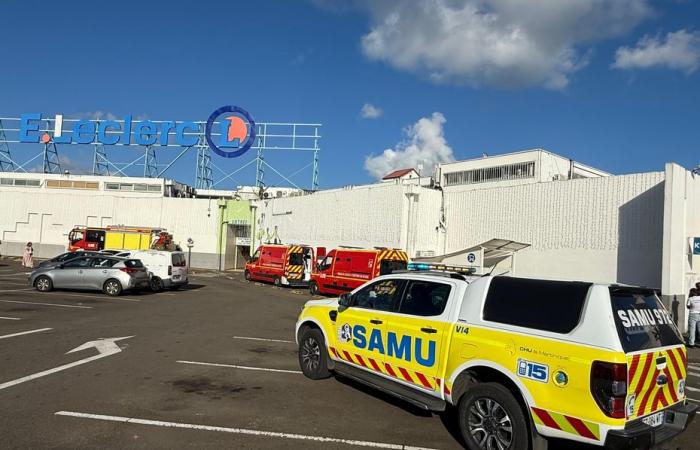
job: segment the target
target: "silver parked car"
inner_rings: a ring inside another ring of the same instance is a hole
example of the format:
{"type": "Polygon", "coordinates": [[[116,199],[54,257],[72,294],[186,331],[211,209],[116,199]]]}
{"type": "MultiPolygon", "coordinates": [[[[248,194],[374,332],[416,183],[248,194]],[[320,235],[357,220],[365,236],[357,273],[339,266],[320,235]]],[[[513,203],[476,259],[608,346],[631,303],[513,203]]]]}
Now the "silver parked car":
{"type": "Polygon", "coordinates": [[[78,257],[52,267],[41,267],[36,269],[30,274],[29,283],[39,291],[46,292],[56,288],[87,290],[100,290],[111,296],[116,296],[127,290],[136,290],[150,287],[150,281],[148,272],[139,259],[120,258],[107,255],[90,256],[78,257]]]}

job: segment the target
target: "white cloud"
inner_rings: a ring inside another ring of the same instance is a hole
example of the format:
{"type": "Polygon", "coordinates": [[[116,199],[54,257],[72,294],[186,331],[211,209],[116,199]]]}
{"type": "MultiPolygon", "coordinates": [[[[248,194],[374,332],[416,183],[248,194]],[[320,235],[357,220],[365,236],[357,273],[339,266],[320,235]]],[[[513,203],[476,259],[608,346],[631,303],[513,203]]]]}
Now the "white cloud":
{"type": "Polygon", "coordinates": [[[634,48],[626,47],[617,48],[615,60],[612,67],[619,69],[642,69],[654,67],[664,67],[683,71],[691,73],[698,69],[700,62],[700,33],[696,32],[691,33],[683,29],[667,33],[665,37],[657,36],[645,36],[639,40],[634,48]]]}
{"type": "Polygon", "coordinates": [[[572,75],[587,64],[592,42],[627,33],[652,13],[648,0],[427,0],[411,2],[397,0],[367,3],[373,22],[370,30],[362,39],[362,48],[366,56],[372,59],[385,62],[397,68],[425,76],[436,82],[473,85],[493,85],[501,87],[519,87],[537,85],[558,89],[566,87],[572,75]]]}
{"type": "Polygon", "coordinates": [[[443,127],[446,122],[445,117],[440,112],[435,112],[431,116],[422,118],[404,130],[408,138],[391,149],[386,149],[379,155],[368,155],[365,160],[365,168],[373,178],[379,179],[394,170],[406,168],[416,168],[423,175],[431,175],[437,165],[441,163],[454,161],[453,151],[445,139],[443,127]]]}
{"type": "Polygon", "coordinates": [[[368,119],[375,119],[381,117],[383,114],[383,110],[380,108],[369,103],[365,103],[362,107],[360,113],[360,117],[368,119]]]}

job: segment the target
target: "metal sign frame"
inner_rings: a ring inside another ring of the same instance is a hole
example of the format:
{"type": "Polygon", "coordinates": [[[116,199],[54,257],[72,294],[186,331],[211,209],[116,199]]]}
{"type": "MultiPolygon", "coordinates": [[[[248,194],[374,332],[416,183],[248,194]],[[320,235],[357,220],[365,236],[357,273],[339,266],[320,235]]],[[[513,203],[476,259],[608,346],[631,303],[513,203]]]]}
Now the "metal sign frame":
{"type": "MultiPolygon", "coordinates": [[[[317,190],[319,182],[320,123],[262,122],[255,123],[255,138],[249,149],[255,152],[255,157],[233,171],[226,171],[212,161],[211,150],[205,132],[207,121],[190,121],[199,128],[195,131],[185,131],[182,135],[196,137],[196,143],[188,146],[171,143],[169,137],[175,134],[172,130],[166,130],[165,144],[142,145],[118,142],[111,144],[103,144],[95,139],[89,143],[56,143],[51,137],[56,125],[56,117],[41,117],[39,131],[50,137],[44,142],[39,142],[43,147],[42,151],[22,161],[13,156],[10,144],[27,144],[19,139],[21,117],[0,117],[0,172],[29,172],[29,164],[41,158],[43,173],[61,173],[59,149],[63,152],[75,145],[93,147],[92,174],[101,175],[133,176],[133,168],[143,166],[143,172],[138,176],[151,177],[162,177],[179,160],[192,149],[196,149],[195,188],[214,189],[245,169],[255,167],[255,187],[265,188],[265,172],[269,170],[294,188],[304,189],[293,178],[309,168],[311,173],[310,190],[317,190]],[[289,174],[267,162],[264,155],[270,152],[290,152],[306,161],[310,152],[311,158],[307,165],[289,174]],[[108,155],[120,146],[125,147],[141,148],[142,152],[138,157],[128,162],[117,162],[108,155]],[[169,161],[159,164],[158,148],[177,147],[182,149],[169,161]],[[214,169],[218,175],[216,179],[214,169]]],[[[94,129],[98,130],[101,123],[107,119],[93,119],[85,120],[66,118],[61,121],[70,128],[62,132],[66,135],[73,135],[71,126],[78,122],[89,122],[94,124],[94,129]]],[[[182,121],[168,121],[148,120],[160,128],[162,124],[172,123],[176,125],[186,123],[182,121]]],[[[105,135],[125,134],[120,130],[106,130],[105,135]]],[[[136,130],[129,129],[129,143],[136,134],[136,130]]],[[[118,123],[124,128],[125,120],[116,119],[109,121],[118,123]]],[[[222,134],[212,131],[209,136],[218,138],[222,134]]],[[[219,125],[219,121],[212,124],[219,125]]]]}

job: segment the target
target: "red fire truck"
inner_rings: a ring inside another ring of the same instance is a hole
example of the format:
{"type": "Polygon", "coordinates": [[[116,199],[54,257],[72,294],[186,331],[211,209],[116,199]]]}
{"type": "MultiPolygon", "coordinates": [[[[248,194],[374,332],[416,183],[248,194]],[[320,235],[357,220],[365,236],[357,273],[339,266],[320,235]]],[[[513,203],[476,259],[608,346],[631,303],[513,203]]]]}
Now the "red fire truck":
{"type": "Polygon", "coordinates": [[[75,226],[68,235],[69,241],[68,249],[72,251],[79,250],[91,250],[96,251],[107,249],[137,250],[142,249],[177,250],[177,246],[173,241],[173,236],[164,229],[160,228],[123,226],[91,227],[75,226]]]}
{"type": "Polygon", "coordinates": [[[378,276],[390,273],[395,270],[406,270],[408,263],[408,256],[406,252],[396,249],[380,248],[370,249],[340,248],[329,251],[325,257],[315,268],[311,276],[309,287],[311,294],[334,294],[338,295],[352,290],[370,280],[378,276]]]}
{"type": "Polygon", "coordinates": [[[255,280],[272,282],[276,285],[304,286],[308,285],[316,258],[315,252],[321,257],[325,256],[325,248],[319,247],[316,252],[308,245],[291,245],[265,244],[260,246],[246,264],[244,273],[246,280],[255,280]]]}

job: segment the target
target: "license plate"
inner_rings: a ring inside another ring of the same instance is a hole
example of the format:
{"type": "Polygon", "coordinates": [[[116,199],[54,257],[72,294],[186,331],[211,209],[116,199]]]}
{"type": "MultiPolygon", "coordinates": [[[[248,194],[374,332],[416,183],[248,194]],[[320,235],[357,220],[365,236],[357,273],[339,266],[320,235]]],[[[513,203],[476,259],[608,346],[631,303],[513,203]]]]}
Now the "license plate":
{"type": "Polygon", "coordinates": [[[180,276],[178,275],[174,275],[173,278],[175,280],[179,280],[180,278],[180,276]]]}
{"type": "Polygon", "coordinates": [[[646,417],[642,419],[642,422],[652,427],[657,427],[663,424],[664,418],[664,412],[662,411],[646,417]]]}

